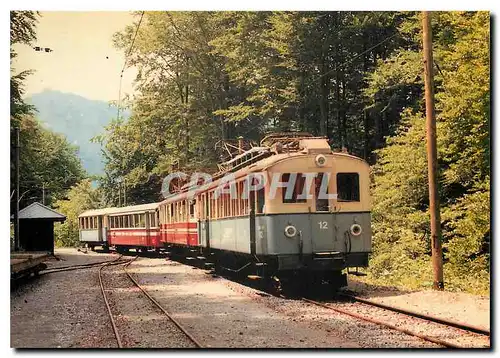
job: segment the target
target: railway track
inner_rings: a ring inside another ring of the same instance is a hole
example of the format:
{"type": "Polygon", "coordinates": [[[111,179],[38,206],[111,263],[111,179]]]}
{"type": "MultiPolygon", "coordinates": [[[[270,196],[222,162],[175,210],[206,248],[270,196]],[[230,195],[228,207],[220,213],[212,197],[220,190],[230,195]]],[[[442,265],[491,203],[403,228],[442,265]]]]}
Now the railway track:
{"type": "MultiPolygon", "coordinates": [[[[357,296],[342,294],[343,297],[348,298],[362,305],[373,307],[415,319],[437,324],[472,334],[484,336],[489,336],[490,332],[481,328],[467,325],[461,323],[450,321],[436,317],[402,309],[386,305],[363,299],[357,296]]],[[[368,322],[389,328],[421,339],[447,348],[459,349],[470,348],[465,346],[459,345],[439,338],[424,334],[384,321],[365,315],[354,312],[350,309],[339,308],[338,306],[305,298],[302,298],[303,301],[343,314],[368,322]]],[[[489,348],[489,346],[484,346],[483,348],[489,348]]]]}
{"type": "MultiPolygon", "coordinates": [[[[203,348],[203,345],[192,336],[181,323],[176,320],[166,309],[147,292],[127,270],[127,267],[139,257],[135,256],[134,258],[117,264],[123,264],[123,270],[128,278],[143,294],[150,301],[188,338],[197,348],[203,348]]],[[[111,262],[100,267],[99,272],[99,281],[101,290],[105,303],[115,337],[119,348],[123,348],[120,332],[119,331],[111,309],[103,282],[102,276],[102,272],[104,268],[114,264],[111,262]]]]}
{"type": "Polygon", "coordinates": [[[49,274],[51,273],[68,271],[75,270],[90,268],[101,265],[105,264],[107,264],[105,265],[126,263],[128,260],[124,262],[119,260],[121,260],[123,256],[124,255],[119,255],[118,257],[112,260],[108,260],[91,263],[86,264],[70,265],[67,266],[57,267],[40,271],[39,275],[49,274]]]}
{"type": "Polygon", "coordinates": [[[490,331],[480,327],[469,325],[459,322],[453,321],[430,315],[423,314],[415,311],[407,310],[392,306],[383,304],[369,300],[364,299],[360,297],[350,294],[341,294],[343,297],[359,302],[376,307],[418,318],[428,321],[438,323],[443,325],[460,329],[466,331],[486,336],[490,336],[490,331]]]}

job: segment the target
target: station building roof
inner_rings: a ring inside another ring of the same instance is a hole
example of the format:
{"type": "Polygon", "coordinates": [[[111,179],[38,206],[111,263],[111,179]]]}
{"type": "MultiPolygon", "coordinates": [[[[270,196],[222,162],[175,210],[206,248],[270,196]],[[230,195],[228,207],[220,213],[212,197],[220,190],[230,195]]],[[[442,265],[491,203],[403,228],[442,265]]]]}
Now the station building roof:
{"type": "MultiPolygon", "coordinates": [[[[19,220],[26,219],[42,219],[56,221],[66,221],[66,216],[38,202],[35,202],[30,205],[26,207],[19,211],[19,220]]],[[[10,217],[13,218],[13,216],[10,217]]]]}

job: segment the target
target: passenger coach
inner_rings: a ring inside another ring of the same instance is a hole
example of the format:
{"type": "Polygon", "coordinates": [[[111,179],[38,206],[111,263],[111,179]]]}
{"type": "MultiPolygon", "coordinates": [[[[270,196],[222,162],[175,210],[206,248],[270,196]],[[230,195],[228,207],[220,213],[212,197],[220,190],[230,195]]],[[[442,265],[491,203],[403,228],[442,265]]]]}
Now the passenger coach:
{"type": "Polygon", "coordinates": [[[159,233],[158,210],[159,203],[152,203],[140,205],[124,207],[117,207],[102,209],[90,210],[83,213],[79,216],[80,230],[80,241],[92,249],[96,246],[101,246],[106,250],[113,246],[117,251],[122,252],[134,249],[141,251],[152,249],[158,250],[165,245],[160,242],[159,233]]]}

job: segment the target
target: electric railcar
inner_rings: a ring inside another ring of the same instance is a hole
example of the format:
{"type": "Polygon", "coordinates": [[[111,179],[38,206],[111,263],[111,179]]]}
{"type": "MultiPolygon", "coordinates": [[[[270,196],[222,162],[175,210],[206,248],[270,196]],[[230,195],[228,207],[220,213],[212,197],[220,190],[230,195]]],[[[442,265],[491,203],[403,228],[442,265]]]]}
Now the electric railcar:
{"type": "Polygon", "coordinates": [[[82,241],[96,246],[97,242],[123,250],[127,247],[166,249],[174,254],[194,256],[222,270],[274,280],[287,285],[328,282],[338,287],[346,285],[345,269],[368,266],[368,257],[371,252],[371,227],[369,181],[369,166],[364,160],[345,153],[332,152],[326,138],[307,136],[293,138],[265,137],[260,146],[244,152],[222,165],[223,170],[212,183],[190,190],[187,185],[179,192],[158,203],[126,208],[112,208],[86,212],[80,218],[95,217],[91,225],[97,232],[89,234],[84,220],[80,236],[82,241]],[[257,190],[250,190],[256,176],[263,178],[264,185],[257,190]],[[134,213],[145,214],[139,230],[134,213]],[[223,174],[231,173],[230,182],[223,174]],[[128,215],[129,219],[119,219],[128,215]]]}
{"type": "Polygon", "coordinates": [[[346,275],[341,272],[347,268],[368,266],[368,256],[371,251],[371,236],[369,178],[369,166],[364,160],[348,154],[332,152],[326,138],[302,137],[283,143],[277,140],[271,141],[270,145],[255,148],[236,157],[228,163],[234,182],[222,183],[224,179],[220,178],[204,188],[193,191],[186,190],[159,203],[161,240],[172,250],[197,249],[201,256],[214,263],[216,267],[258,277],[278,279],[281,283],[292,284],[304,282],[311,284],[327,281],[337,286],[346,286],[346,275]],[[249,176],[257,174],[264,178],[265,185],[258,190],[248,192],[249,176]],[[233,195],[227,191],[218,196],[216,191],[224,186],[233,185],[233,195]],[[324,193],[337,194],[326,198],[319,195],[321,188],[324,193]],[[273,178],[279,178],[279,185],[272,185],[273,178]],[[309,188],[308,197],[304,194],[309,188]],[[309,176],[311,182],[306,185],[309,176]]]}

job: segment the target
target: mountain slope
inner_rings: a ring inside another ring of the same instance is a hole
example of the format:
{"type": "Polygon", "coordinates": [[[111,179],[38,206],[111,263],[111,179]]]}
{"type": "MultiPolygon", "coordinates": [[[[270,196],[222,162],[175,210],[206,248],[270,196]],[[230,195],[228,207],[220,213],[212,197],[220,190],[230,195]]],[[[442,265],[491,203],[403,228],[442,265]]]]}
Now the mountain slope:
{"type": "Polygon", "coordinates": [[[79,95],[50,90],[46,90],[27,98],[27,102],[34,105],[37,109],[37,118],[41,120],[47,127],[56,132],[62,133],[67,137],[69,142],[79,147],[79,154],[84,167],[89,174],[102,174],[104,165],[102,161],[101,148],[100,144],[90,142],[91,138],[99,134],[104,132],[104,127],[117,115],[116,108],[110,106],[107,102],[94,100],[90,100],[79,95]]]}

